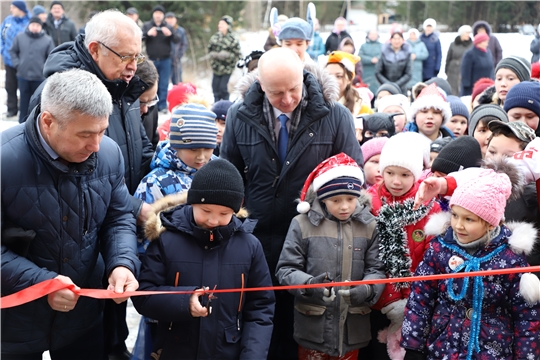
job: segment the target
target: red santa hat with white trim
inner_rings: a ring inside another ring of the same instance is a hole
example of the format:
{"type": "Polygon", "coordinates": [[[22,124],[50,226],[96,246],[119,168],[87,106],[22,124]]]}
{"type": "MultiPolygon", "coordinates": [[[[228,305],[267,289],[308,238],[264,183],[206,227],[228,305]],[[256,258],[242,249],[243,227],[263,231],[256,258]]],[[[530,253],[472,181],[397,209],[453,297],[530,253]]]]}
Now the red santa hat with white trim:
{"type": "Polygon", "coordinates": [[[416,99],[411,105],[407,113],[408,121],[414,123],[415,121],[416,115],[420,110],[432,108],[442,111],[443,120],[441,126],[451,119],[452,113],[450,106],[445,97],[438,88],[436,84],[432,83],[424,88],[420,93],[416,99]]]}
{"type": "Polygon", "coordinates": [[[310,210],[311,206],[305,199],[310,188],[317,193],[318,200],[322,200],[339,195],[347,195],[360,196],[364,179],[363,172],[354,159],[344,153],[340,153],[321,162],[310,174],[306,180],[302,189],[300,197],[300,201],[297,207],[297,211],[302,214],[306,213],[310,210]]]}

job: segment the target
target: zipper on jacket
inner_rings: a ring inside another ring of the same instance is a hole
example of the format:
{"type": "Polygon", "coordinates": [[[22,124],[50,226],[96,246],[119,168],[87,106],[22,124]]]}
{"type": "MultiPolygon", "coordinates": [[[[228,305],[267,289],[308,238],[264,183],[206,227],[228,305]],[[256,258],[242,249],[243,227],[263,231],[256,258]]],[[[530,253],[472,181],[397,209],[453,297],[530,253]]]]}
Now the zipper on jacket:
{"type": "MultiPolygon", "coordinates": [[[[174,286],[177,287],[178,285],[179,278],[180,274],[180,272],[176,272],[175,281],[174,286]]],[[[172,323],[171,321],[169,328],[169,330],[172,330],[173,321],[172,323]]]]}
{"type": "Polygon", "coordinates": [[[89,230],[90,222],[90,199],[86,198],[89,196],[87,191],[86,191],[84,192],[83,193],[83,199],[85,203],[85,210],[86,212],[84,221],[83,236],[87,234],[89,230]]]}
{"type": "Polygon", "coordinates": [[[276,184],[279,179],[279,176],[276,176],[273,182],[271,187],[273,187],[271,188],[275,187],[276,184]]]}
{"type": "Polygon", "coordinates": [[[210,241],[213,242],[214,240],[214,238],[213,231],[210,231],[210,241]]]}
{"type": "Polygon", "coordinates": [[[240,293],[240,298],[237,315],[236,321],[237,323],[237,328],[239,332],[240,330],[240,315],[242,308],[243,295],[244,291],[243,290],[245,286],[245,276],[243,272],[241,275],[241,287],[242,291],[240,293]]]}

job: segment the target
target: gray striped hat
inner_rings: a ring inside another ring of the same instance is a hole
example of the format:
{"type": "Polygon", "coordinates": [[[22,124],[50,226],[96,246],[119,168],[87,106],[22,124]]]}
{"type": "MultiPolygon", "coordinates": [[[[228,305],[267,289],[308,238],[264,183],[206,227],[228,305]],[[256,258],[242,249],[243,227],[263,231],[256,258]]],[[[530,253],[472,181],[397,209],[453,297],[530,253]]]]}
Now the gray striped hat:
{"type": "Polygon", "coordinates": [[[188,103],[178,108],[173,111],[170,126],[170,132],[169,136],[171,147],[177,149],[188,149],[207,148],[214,149],[216,146],[216,139],[218,130],[215,124],[216,115],[201,104],[188,103]]]}

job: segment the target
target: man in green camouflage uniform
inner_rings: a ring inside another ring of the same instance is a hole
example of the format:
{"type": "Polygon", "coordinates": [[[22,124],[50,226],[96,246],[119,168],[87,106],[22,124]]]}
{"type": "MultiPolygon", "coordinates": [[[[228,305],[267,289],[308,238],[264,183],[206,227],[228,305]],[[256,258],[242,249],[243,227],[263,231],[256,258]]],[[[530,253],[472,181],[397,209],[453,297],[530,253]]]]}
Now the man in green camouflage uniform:
{"type": "Polygon", "coordinates": [[[222,100],[229,100],[229,95],[227,85],[231,75],[235,68],[237,62],[241,57],[241,51],[238,37],[232,33],[231,28],[233,19],[229,16],[225,15],[220,20],[218,24],[218,32],[214,34],[211,38],[208,46],[209,56],[211,60],[211,65],[213,73],[212,86],[215,102],[222,100]]]}

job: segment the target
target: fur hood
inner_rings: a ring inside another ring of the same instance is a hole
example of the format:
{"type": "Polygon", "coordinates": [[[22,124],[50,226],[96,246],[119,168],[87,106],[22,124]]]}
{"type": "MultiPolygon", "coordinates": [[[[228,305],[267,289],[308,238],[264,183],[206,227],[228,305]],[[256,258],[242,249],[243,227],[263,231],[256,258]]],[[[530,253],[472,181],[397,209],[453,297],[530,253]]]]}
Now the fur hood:
{"type": "MultiPolygon", "coordinates": [[[[538,233],[532,224],[521,222],[507,222],[506,227],[512,231],[512,235],[508,239],[508,243],[512,251],[519,255],[529,255],[535,246],[537,240],[538,233]]],[[[535,275],[531,273],[523,273],[520,282],[520,293],[529,304],[533,304],[540,301],[540,279],[535,275]]],[[[450,224],[451,212],[441,212],[432,216],[424,228],[426,235],[438,236],[444,233],[450,224]]],[[[536,244],[536,246],[540,246],[540,244],[536,244]]]]}
{"type": "MultiPolygon", "coordinates": [[[[339,85],[334,77],[319,67],[318,65],[313,62],[304,62],[304,70],[314,76],[321,87],[323,96],[325,101],[331,103],[335,102],[339,99],[340,95],[339,85]]],[[[257,78],[259,74],[258,68],[250,73],[244,75],[238,82],[235,87],[235,89],[240,95],[242,99],[253,84],[259,80],[257,78]]],[[[306,73],[304,73],[304,78],[306,77],[306,73]]]]}
{"type": "MultiPolygon", "coordinates": [[[[187,191],[183,191],[185,192],[169,195],[164,197],[151,204],[152,210],[145,224],[144,232],[147,239],[151,241],[157,239],[161,233],[165,231],[165,227],[162,224],[160,216],[162,212],[170,211],[179,206],[185,205],[187,202],[187,191]]],[[[236,215],[239,219],[244,219],[250,215],[245,208],[241,208],[236,215]]]]}

